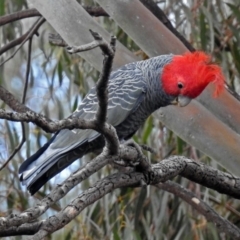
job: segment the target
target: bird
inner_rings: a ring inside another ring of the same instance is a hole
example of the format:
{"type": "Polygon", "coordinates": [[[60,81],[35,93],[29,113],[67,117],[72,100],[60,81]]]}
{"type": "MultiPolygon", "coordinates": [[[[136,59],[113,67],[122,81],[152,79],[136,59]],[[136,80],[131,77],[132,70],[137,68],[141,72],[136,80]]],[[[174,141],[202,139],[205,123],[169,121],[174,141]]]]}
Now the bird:
{"type": "MultiPolygon", "coordinates": [[[[154,57],[149,59],[127,64],[112,72],[109,78],[108,89],[107,123],[115,127],[119,141],[125,141],[131,138],[149,116],[155,111],[161,107],[165,107],[169,105],[176,105],[183,107],[189,104],[191,100],[199,96],[209,83],[213,83],[215,87],[213,97],[216,97],[223,91],[225,79],[220,66],[211,61],[211,56],[201,51],[188,52],[181,55],[167,54],[154,57]]],[[[19,169],[19,177],[22,184],[26,186],[31,195],[35,194],[41,187],[53,177],[79,158],[90,152],[94,152],[103,149],[105,143],[104,138],[99,132],[89,129],[84,130],[80,129],[74,129],[72,130],[64,129],[55,133],[49,141],[34,154],[23,162],[19,169]]],[[[96,93],[96,87],[93,87],[82,101],[75,112],[69,117],[76,117],[88,120],[94,118],[98,107],[98,101],[96,93]]]]}

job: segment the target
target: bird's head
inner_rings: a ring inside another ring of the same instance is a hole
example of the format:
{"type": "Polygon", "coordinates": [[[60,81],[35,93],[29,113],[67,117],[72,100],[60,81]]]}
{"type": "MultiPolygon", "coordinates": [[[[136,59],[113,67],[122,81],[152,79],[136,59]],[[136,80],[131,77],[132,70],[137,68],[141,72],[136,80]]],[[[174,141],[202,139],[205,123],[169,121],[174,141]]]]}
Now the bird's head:
{"type": "Polygon", "coordinates": [[[192,53],[186,53],[183,55],[175,55],[170,63],[165,66],[163,70],[161,78],[163,90],[168,94],[176,97],[175,105],[176,103],[180,106],[185,106],[194,98],[200,95],[202,91],[206,88],[209,83],[212,82],[215,84],[215,89],[214,96],[217,97],[224,87],[224,77],[222,73],[221,69],[218,65],[211,63],[210,57],[203,52],[197,51],[192,53]]]}

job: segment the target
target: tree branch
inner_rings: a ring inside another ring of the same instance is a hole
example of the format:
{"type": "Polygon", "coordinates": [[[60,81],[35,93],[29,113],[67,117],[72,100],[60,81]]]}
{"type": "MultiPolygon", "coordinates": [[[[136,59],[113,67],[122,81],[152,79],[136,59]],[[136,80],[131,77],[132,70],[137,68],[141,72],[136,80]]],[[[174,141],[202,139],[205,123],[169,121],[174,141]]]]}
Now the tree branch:
{"type": "MultiPolygon", "coordinates": [[[[43,16],[34,8],[30,9],[23,10],[10,14],[0,17],[0,26],[2,26],[9,23],[26,18],[34,17],[39,16],[43,16]]],[[[109,17],[109,16],[104,9],[100,7],[95,7],[87,6],[83,8],[92,16],[98,17],[101,16],[109,17]]]]}
{"type": "Polygon", "coordinates": [[[26,138],[25,134],[25,130],[24,123],[21,123],[22,137],[21,142],[17,145],[12,153],[9,157],[2,165],[0,168],[0,171],[2,171],[8,164],[18,152],[22,147],[25,142],[26,138]]]}
{"type": "MultiPolygon", "coordinates": [[[[125,187],[136,187],[145,184],[155,185],[179,175],[218,191],[240,199],[240,179],[229,174],[219,171],[200,163],[181,157],[176,156],[162,161],[154,165],[147,164],[146,158],[143,157],[139,149],[123,145],[119,145],[118,139],[114,128],[106,123],[107,101],[108,96],[106,91],[113,58],[115,49],[115,39],[112,38],[110,46],[97,34],[92,32],[95,42],[74,49],[82,52],[99,46],[104,54],[105,59],[102,74],[97,84],[97,93],[99,105],[95,120],[88,121],[74,117],[57,121],[53,121],[41,115],[36,113],[17,101],[6,89],[0,87],[0,98],[17,112],[7,112],[0,109],[0,118],[11,120],[11,121],[32,122],[49,132],[54,132],[63,128],[71,129],[75,128],[88,129],[93,129],[102,133],[105,137],[107,142],[106,146],[101,154],[67,179],[63,184],[59,185],[45,198],[35,207],[27,210],[19,214],[13,214],[5,218],[0,218],[0,236],[4,236],[24,234],[36,234],[33,239],[40,239],[49,234],[64,226],[78,215],[82,210],[108,193],[118,188],[125,187]],[[82,181],[87,178],[107,164],[121,159],[128,160],[133,162],[137,162],[139,166],[130,172],[113,174],[95,183],[92,188],[85,191],[76,198],[59,213],[44,220],[31,223],[45,212],[53,204],[64,196],[75,186],[82,181]]],[[[228,232],[239,236],[239,230],[227,222],[228,226],[228,232]]],[[[219,216],[215,218],[209,215],[209,219],[218,223],[221,230],[224,220],[219,222],[219,216]]],[[[20,47],[28,40],[25,39],[20,47]]],[[[195,200],[194,204],[200,204],[195,200]]],[[[209,209],[205,208],[205,212],[209,209]]],[[[191,198],[192,203],[194,198],[191,198]]]]}
{"type": "Polygon", "coordinates": [[[112,62],[114,57],[116,38],[112,36],[110,44],[109,46],[107,43],[100,35],[92,31],[91,32],[96,41],[89,44],[84,45],[79,47],[69,47],[68,50],[71,53],[88,50],[92,49],[96,47],[100,47],[103,52],[104,56],[104,61],[102,74],[97,84],[97,93],[99,105],[99,108],[96,114],[96,120],[88,121],[74,117],[54,122],[47,118],[42,115],[38,114],[31,110],[27,107],[19,102],[12,94],[2,87],[0,85],[0,98],[16,112],[7,112],[0,109],[0,118],[9,120],[13,121],[30,122],[34,123],[40,127],[44,130],[48,132],[55,132],[61,129],[67,128],[70,129],[76,128],[85,129],[93,129],[103,134],[108,140],[110,152],[114,153],[118,151],[118,139],[114,128],[107,124],[105,122],[107,110],[107,101],[108,103],[107,91],[108,79],[111,72],[112,62]]]}
{"type": "Polygon", "coordinates": [[[48,38],[49,43],[53,45],[62,47],[66,47],[68,46],[67,44],[62,38],[59,34],[53,33],[49,33],[48,38]]]}
{"type": "MultiPolygon", "coordinates": [[[[171,22],[163,11],[158,7],[157,3],[152,0],[140,0],[142,4],[158,18],[176,37],[185,45],[188,50],[192,52],[196,51],[196,50],[188,40],[180,33],[177,30],[171,23],[171,22]]],[[[240,95],[227,83],[225,83],[225,86],[228,92],[232,95],[239,101],[240,101],[240,95]]]]}
{"type": "MultiPolygon", "coordinates": [[[[41,201],[38,205],[33,208],[27,209],[23,213],[17,214],[11,214],[9,217],[0,219],[0,225],[8,227],[13,226],[18,226],[27,222],[31,222],[35,220],[40,216],[46,212],[49,208],[59,200],[64,197],[67,193],[77,185],[108,164],[117,160],[122,159],[136,161],[138,160],[138,153],[135,148],[120,146],[119,155],[111,156],[108,155],[108,152],[105,148],[100,155],[93,159],[75,173],[73,174],[66,180],[61,184],[59,184],[43,199],[41,201]]],[[[1,233],[1,226],[0,231],[1,233]]]]}
{"type": "Polygon", "coordinates": [[[9,120],[13,121],[30,122],[34,123],[40,127],[44,130],[48,132],[55,132],[62,129],[72,129],[76,128],[83,129],[93,129],[101,133],[106,137],[107,141],[107,146],[112,154],[117,153],[119,144],[115,129],[111,126],[105,122],[106,118],[108,98],[107,92],[108,80],[111,72],[112,62],[114,57],[116,38],[112,36],[110,44],[109,46],[107,43],[100,35],[92,31],[90,31],[95,39],[95,41],[89,44],[84,45],[79,47],[68,47],[68,51],[71,53],[76,53],[76,52],[89,50],[99,46],[104,54],[104,59],[103,70],[99,80],[96,87],[99,106],[99,108],[96,114],[96,120],[88,120],[80,119],[77,117],[73,117],[58,121],[53,121],[47,118],[40,114],[38,114],[19,102],[12,94],[2,87],[0,85],[0,98],[16,112],[8,112],[4,110],[0,109],[0,118],[9,120]]]}
{"type": "MultiPolygon", "coordinates": [[[[22,104],[24,104],[26,99],[26,95],[28,86],[30,70],[31,66],[31,59],[32,41],[32,37],[29,38],[28,47],[28,52],[27,65],[25,81],[23,93],[22,100],[22,104]]],[[[21,142],[18,145],[14,150],[10,156],[0,168],[0,171],[6,167],[7,165],[15,155],[22,147],[25,142],[26,138],[25,133],[25,127],[23,122],[21,122],[22,136],[21,142]]]]}
{"type": "Polygon", "coordinates": [[[1,230],[0,233],[0,237],[11,236],[28,235],[32,235],[39,231],[39,230],[41,226],[41,222],[36,222],[32,223],[26,223],[20,226],[14,226],[7,228],[9,229],[1,230]]]}
{"type": "Polygon", "coordinates": [[[115,50],[116,41],[116,37],[111,37],[111,40],[110,45],[97,33],[90,30],[91,33],[95,40],[95,41],[92,42],[88,44],[82,45],[78,47],[67,47],[68,52],[71,53],[76,53],[91,50],[97,47],[100,47],[104,56],[104,62],[100,77],[96,85],[96,90],[99,106],[96,115],[97,126],[98,125],[101,129],[106,121],[107,110],[108,100],[108,92],[107,94],[108,81],[112,68],[112,64],[114,56],[115,50]]]}
{"type": "Polygon", "coordinates": [[[156,185],[159,188],[174,194],[174,195],[179,197],[185,201],[206,218],[209,222],[213,222],[221,233],[226,233],[230,235],[234,239],[240,239],[240,229],[226,219],[222,217],[203,201],[196,196],[195,194],[176,183],[169,181],[168,181],[164,183],[160,183],[156,185]]]}
{"type": "Polygon", "coordinates": [[[20,20],[26,18],[40,16],[42,15],[35,9],[33,8],[31,9],[22,10],[14,13],[13,13],[3,16],[0,18],[0,26],[2,26],[6,24],[10,23],[14,21],[20,20]]]}
{"type": "MultiPolygon", "coordinates": [[[[18,101],[8,90],[1,86],[0,87],[0,99],[10,107],[10,108],[19,113],[22,113],[32,112],[32,110],[27,107],[23,104],[18,101]]],[[[21,117],[25,118],[24,117],[24,114],[23,116],[20,114],[19,115],[12,112],[9,112],[6,111],[2,109],[0,109],[1,114],[0,115],[2,114],[2,118],[4,119],[11,120],[11,113],[13,114],[12,122],[13,121],[21,121],[21,117]]]]}
{"type": "Polygon", "coordinates": [[[0,50],[1,54],[11,48],[19,44],[21,45],[6,59],[1,63],[0,62],[0,67],[5,63],[14,57],[15,55],[29,38],[32,38],[33,35],[36,34],[39,28],[45,21],[46,20],[42,17],[41,17],[34,23],[32,27],[24,36],[25,37],[20,37],[20,39],[14,40],[8,44],[6,45],[1,49],[0,50]]]}
{"type": "Polygon", "coordinates": [[[176,37],[182,41],[182,42],[191,52],[195,51],[195,48],[176,30],[171,23],[171,22],[162,10],[158,7],[157,3],[156,3],[152,0],[140,0],[143,5],[150,11],[172,32],[176,37]]]}
{"type": "Polygon", "coordinates": [[[94,6],[96,7],[88,6],[83,6],[83,7],[91,16],[98,17],[102,16],[107,17],[109,17],[109,14],[101,7],[94,6]]]}
{"type": "MultiPolygon", "coordinates": [[[[107,194],[118,188],[127,187],[132,187],[141,186],[143,182],[147,183],[149,179],[147,179],[145,173],[131,172],[129,173],[121,173],[113,174],[99,181],[91,188],[85,191],[75,199],[56,215],[50,217],[41,223],[41,230],[33,236],[33,239],[40,239],[45,236],[63,227],[78,215],[82,210],[102,197],[107,194]]],[[[155,176],[150,184],[154,184],[154,181],[164,182],[166,179],[170,179],[177,175],[179,171],[180,172],[184,172],[186,168],[190,165],[190,169],[192,168],[191,165],[194,161],[180,157],[176,157],[166,160],[162,161],[153,167],[155,176]]],[[[221,219],[217,214],[213,214],[209,213],[208,217],[212,216],[211,217],[211,221],[216,221],[219,226],[222,232],[224,229],[222,224],[227,221],[221,219]]],[[[238,239],[240,235],[240,230],[236,227],[231,224],[227,224],[228,228],[227,232],[232,234],[238,239]]],[[[202,170],[203,164],[198,164],[199,172],[202,170]]],[[[196,206],[198,204],[197,199],[195,202],[196,206]]],[[[205,205],[201,205],[203,206],[208,207],[205,205]]],[[[193,202],[195,199],[192,199],[193,202]]],[[[211,173],[211,167],[210,170],[211,173]]]]}
{"type": "MultiPolygon", "coordinates": [[[[79,214],[82,210],[108,193],[118,188],[127,187],[138,187],[147,184],[155,185],[173,178],[178,175],[180,175],[189,178],[189,172],[194,171],[190,178],[196,182],[218,191],[224,192],[237,198],[240,199],[240,178],[234,177],[218,170],[214,170],[215,183],[219,181],[222,185],[219,189],[219,185],[212,184],[213,168],[186,158],[178,156],[173,156],[156,164],[152,165],[152,169],[151,176],[145,172],[138,172],[134,171],[125,173],[116,173],[102,179],[93,185],[93,187],[85,191],[74,200],[64,209],[57,214],[47,219],[40,222],[41,226],[41,230],[37,233],[36,238],[44,233],[49,234],[64,226],[79,214]]],[[[55,202],[67,194],[67,192],[80,182],[88,177],[97,170],[109,163],[119,159],[133,159],[137,160],[139,154],[136,149],[122,144],[118,155],[109,156],[106,150],[100,155],[90,162],[82,169],[78,172],[74,174],[61,185],[59,185],[45,198],[35,207],[19,214],[13,214],[8,217],[4,217],[0,218],[0,237],[5,230],[14,226],[19,226],[24,223],[31,222],[41,215],[55,202]]]]}

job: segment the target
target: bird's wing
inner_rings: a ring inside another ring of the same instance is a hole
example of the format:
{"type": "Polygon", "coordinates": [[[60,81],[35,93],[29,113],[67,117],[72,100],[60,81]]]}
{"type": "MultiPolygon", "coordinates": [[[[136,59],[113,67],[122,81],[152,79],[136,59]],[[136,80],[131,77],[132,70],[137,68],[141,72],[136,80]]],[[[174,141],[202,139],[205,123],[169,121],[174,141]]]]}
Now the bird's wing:
{"type": "MultiPolygon", "coordinates": [[[[145,94],[146,90],[146,83],[143,77],[141,69],[135,68],[133,70],[132,64],[129,64],[114,72],[110,76],[108,90],[107,122],[114,126],[118,125],[127,118],[127,116],[137,108],[141,102],[145,94]]],[[[65,152],[66,150],[68,151],[80,145],[84,142],[93,140],[101,134],[95,131],[90,129],[84,130],[79,129],[75,129],[71,131],[66,129],[59,132],[58,136],[54,140],[51,145],[51,149],[59,148],[65,152]]],[[[70,117],[77,117],[89,120],[94,118],[98,107],[98,102],[96,94],[96,89],[94,86],[89,92],[77,109],[70,117]]]]}
{"type": "MultiPolygon", "coordinates": [[[[126,65],[114,72],[110,76],[108,90],[108,95],[107,122],[114,126],[116,126],[126,119],[129,114],[136,110],[143,99],[146,91],[146,83],[142,73],[141,69],[137,68],[136,64],[132,63],[126,65]]],[[[60,131],[51,142],[46,150],[37,158],[29,159],[24,162],[19,171],[19,173],[23,173],[23,178],[26,179],[34,173],[39,165],[43,169],[47,170],[57,162],[59,156],[76,148],[87,141],[89,142],[97,138],[100,134],[94,130],[88,129],[87,130],[75,129],[71,130],[65,129],[60,131]]],[[[94,118],[98,107],[98,102],[96,94],[96,88],[94,87],[89,92],[87,96],[83,100],[77,110],[69,117],[79,117],[88,120],[94,118]]]]}

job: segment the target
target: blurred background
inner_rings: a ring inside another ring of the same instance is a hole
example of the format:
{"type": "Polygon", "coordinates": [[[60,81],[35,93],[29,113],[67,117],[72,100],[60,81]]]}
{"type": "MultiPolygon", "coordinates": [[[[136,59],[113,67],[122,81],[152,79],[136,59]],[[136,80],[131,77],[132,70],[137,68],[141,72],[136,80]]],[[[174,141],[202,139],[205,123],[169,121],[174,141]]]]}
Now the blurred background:
{"type": "MultiPolygon", "coordinates": [[[[176,196],[154,187],[135,188],[121,189],[109,194],[99,201],[85,209],[78,217],[63,229],[53,234],[48,239],[137,239],[166,239],[201,240],[232,239],[227,236],[220,235],[213,223],[207,222],[205,218],[176,196]]],[[[89,90],[94,85],[100,73],[90,64],[77,55],[69,55],[64,48],[53,46],[48,42],[48,34],[56,32],[46,21],[39,29],[39,37],[34,37],[32,42],[31,63],[30,75],[26,97],[26,105],[35,111],[43,114],[52,119],[60,119],[65,118],[73,112],[89,90]]],[[[240,5],[239,0],[216,0],[210,1],[198,0],[190,1],[164,0],[155,2],[164,12],[173,25],[189,42],[194,48],[208,52],[213,56],[213,60],[220,64],[226,77],[228,83],[238,94],[240,90],[240,5]]],[[[18,167],[24,160],[39,149],[51,136],[32,124],[23,124],[0,120],[0,166],[4,163],[21,141],[24,132],[26,140],[21,148],[6,167],[0,172],[0,216],[5,216],[13,212],[20,212],[36,203],[48,193],[58,182],[62,182],[72,172],[78,169],[81,164],[92,159],[93,153],[73,163],[70,167],[54,178],[47,184],[34,196],[30,197],[25,188],[21,187],[18,177],[18,167]]],[[[162,124],[158,118],[151,116],[133,138],[136,142],[150,146],[157,152],[153,154],[146,152],[152,164],[171,155],[183,155],[198,161],[202,161],[214,167],[226,171],[216,160],[211,159],[196,148],[187,143],[162,124]]],[[[223,217],[240,227],[240,205],[239,201],[203,187],[178,176],[175,181],[193,192],[211,206],[223,217]]],[[[28,51],[28,44],[24,44],[13,58],[0,67],[0,83],[18,98],[22,100],[23,90],[25,85],[28,51]]],[[[112,35],[116,36],[119,41],[140,59],[147,59],[148,55],[122,30],[112,18],[99,16],[93,18],[112,35]]],[[[24,34],[36,20],[36,18],[25,18],[0,27],[0,48],[24,34]]],[[[86,189],[99,179],[113,172],[113,169],[109,166],[74,188],[69,194],[46,213],[45,217],[53,214],[64,206],[79,193],[86,189]]],[[[20,0],[6,0],[0,2],[0,14],[1,16],[30,8],[28,1],[20,0]]],[[[90,0],[77,1],[83,6],[98,7],[97,2],[90,0]]],[[[0,55],[0,63],[13,53],[17,46],[0,55]]],[[[0,101],[1,108],[9,109],[4,103],[0,101]]],[[[25,237],[16,237],[17,240],[25,237]]]]}

